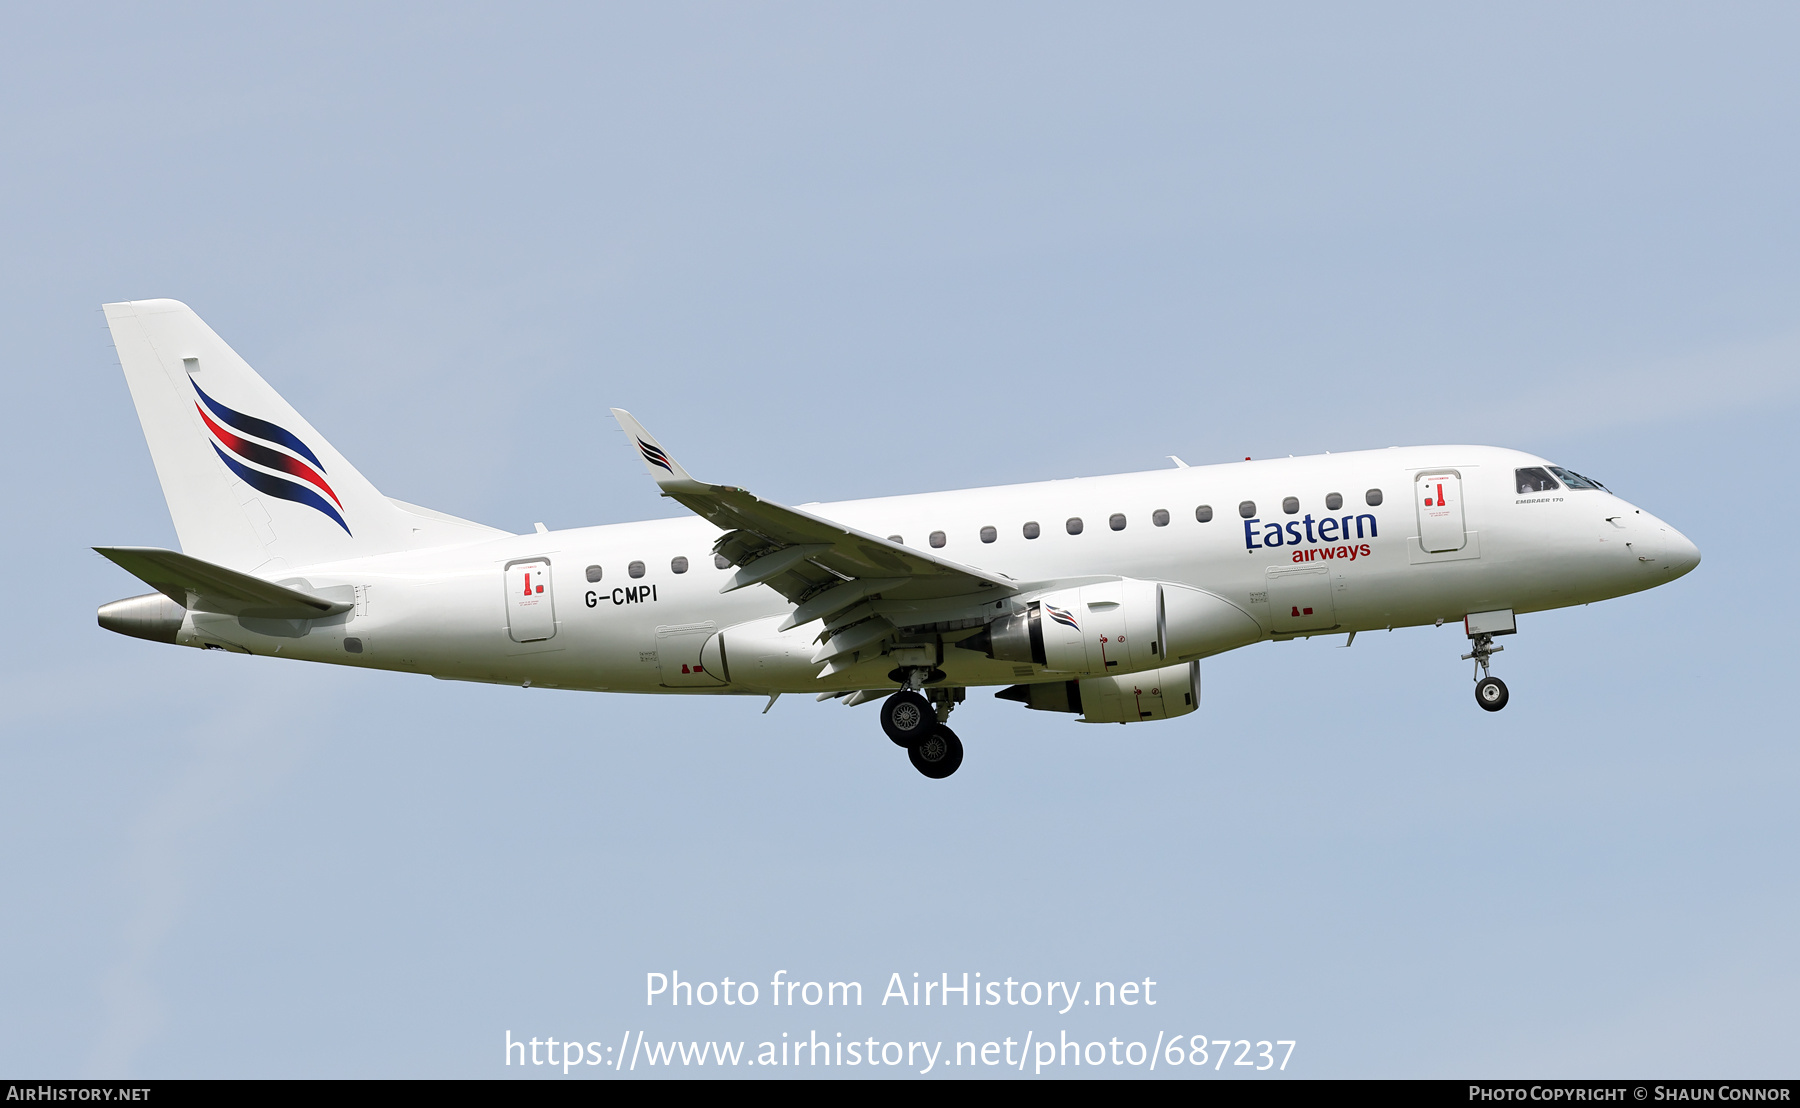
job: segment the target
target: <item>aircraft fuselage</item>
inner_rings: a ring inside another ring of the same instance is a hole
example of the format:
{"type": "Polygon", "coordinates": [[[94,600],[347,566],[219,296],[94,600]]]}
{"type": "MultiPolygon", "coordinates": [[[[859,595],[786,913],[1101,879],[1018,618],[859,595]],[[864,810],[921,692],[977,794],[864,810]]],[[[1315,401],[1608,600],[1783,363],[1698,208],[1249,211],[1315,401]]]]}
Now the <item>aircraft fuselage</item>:
{"type": "MultiPolygon", "coordinates": [[[[1265,460],[803,506],[807,512],[1027,584],[1119,577],[1192,586],[1238,606],[1269,640],[1461,621],[1467,613],[1506,610],[1521,614],[1617,597],[1662,584],[1693,569],[1699,553],[1676,529],[1603,489],[1562,487],[1520,492],[1518,471],[1550,466],[1543,458],[1495,447],[1437,445],[1265,460]]],[[[880,658],[821,677],[810,659],[820,624],[774,631],[794,606],[766,587],[719,593],[734,567],[715,564],[716,526],[692,517],[521,534],[463,545],[381,555],[297,569],[282,582],[354,603],[352,610],[325,620],[263,620],[189,612],[176,639],[184,644],[478,681],[594,691],[770,694],[888,687],[889,663],[880,658]],[[722,657],[700,669],[700,650],[711,633],[760,622],[758,653],[722,657]],[[535,569],[535,627],[520,628],[520,565],[535,569]]],[[[1062,679],[1055,673],[955,648],[956,630],[938,635],[947,684],[972,687],[1062,679]]]]}

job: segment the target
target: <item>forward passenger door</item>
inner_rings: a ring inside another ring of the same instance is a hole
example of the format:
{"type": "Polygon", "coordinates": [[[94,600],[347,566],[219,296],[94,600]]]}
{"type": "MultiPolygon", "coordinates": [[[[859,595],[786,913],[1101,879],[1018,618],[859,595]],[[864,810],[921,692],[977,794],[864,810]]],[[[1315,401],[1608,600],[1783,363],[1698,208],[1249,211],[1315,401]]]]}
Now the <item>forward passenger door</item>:
{"type": "Polygon", "coordinates": [[[1465,525],[1460,474],[1454,470],[1420,473],[1416,478],[1414,503],[1418,514],[1419,538],[1424,551],[1430,553],[1445,553],[1461,550],[1467,541],[1465,525]]]}

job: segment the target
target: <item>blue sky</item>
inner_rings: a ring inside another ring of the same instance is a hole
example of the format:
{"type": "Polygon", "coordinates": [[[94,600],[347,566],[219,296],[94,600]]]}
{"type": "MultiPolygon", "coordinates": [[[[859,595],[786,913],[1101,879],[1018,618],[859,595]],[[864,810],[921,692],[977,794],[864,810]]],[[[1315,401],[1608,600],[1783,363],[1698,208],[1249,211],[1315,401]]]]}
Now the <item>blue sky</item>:
{"type": "Polygon", "coordinates": [[[1299,1041],[1288,1072],[1304,1076],[1793,1074],[1800,1023],[1800,903],[1786,567],[1796,546],[1790,429],[1800,409],[1800,92],[1790,58],[1800,17],[1782,5],[1524,5],[1493,13],[1425,6],[1233,8],[783,5],[51,8],[15,13],[0,74],[0,318],[15,401],[0,409],[15,610],[0,690],[0,1069],[28,1075],[504,1076],[502,1035],[779,1039],[781,1033],[946,1039],[1186,1035],[1299,1041]],[[950,782],[924,783],[879,734],[871,707],[531,692],[162,648],[99,631],[93,608],[139,589],[89,546],[175,542],[98,305],[167,295],[188,302],[387,494],[518,531],[669,515],[610,425],[609,406],[632,408],[694,470],[791,503],[1326,450],[1468,440],[1532,449],[1598,478],[1685,531],[1706,555],[1695,574],[1653,593],[1526,619],[1497,665],[1514,698],[1496,717],[1475,710],[1454,629],[1258,646],[1207,662],[1199,714],[1115,734],[974,695],[956,719],[969,759],[950,782]],[[871,1004],[848,1014],[646,1010],[644,973],[760,980],[789,975],[883,985],[892,972],[1160,982],[1155,1012],[900,1011],[871,1004]]]}

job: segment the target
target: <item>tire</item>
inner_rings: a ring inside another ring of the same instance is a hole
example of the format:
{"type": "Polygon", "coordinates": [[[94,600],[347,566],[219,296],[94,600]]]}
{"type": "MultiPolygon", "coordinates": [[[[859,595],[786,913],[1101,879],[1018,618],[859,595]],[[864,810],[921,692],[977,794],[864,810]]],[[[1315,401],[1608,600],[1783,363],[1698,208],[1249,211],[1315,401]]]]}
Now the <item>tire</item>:
{"type": "Polygon", "coordinates": [[[1488,677],[1478,682],[1475,688],[1475,694],[1478,705],[1483,709],[1490,712],[1497,712],[1505,707],[1509,699],[1509,693],[1505,684],[1497,678],[1488,677]]]}
{"type": "Polygon", "coordinates": [[[882,729],[896,745],[910,748],[925,738],[937,724],[936,714],[926,698],[915,692],[901,691],[889,697],[883,704],[880,715],[882,729]]]}
{"type": "Polygon", "coordinates": [[[936,725],[922,741],[908,749],[909,758],[916,769],[929,779],[944,779],[955,773],[962,763],[964,753],[962,744],[956,734],[946,726],[936,725]]]}

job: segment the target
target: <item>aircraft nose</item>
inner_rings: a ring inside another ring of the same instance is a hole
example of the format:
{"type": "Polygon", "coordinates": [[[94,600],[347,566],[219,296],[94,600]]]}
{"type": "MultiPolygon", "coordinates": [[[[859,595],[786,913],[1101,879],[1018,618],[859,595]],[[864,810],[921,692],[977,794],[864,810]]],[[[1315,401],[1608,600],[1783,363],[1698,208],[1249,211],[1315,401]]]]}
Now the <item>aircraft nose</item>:
{"type": "Polygon", "coordinates": [[[1701,553],[1695,544],[1680,532],[1669,528],[1666,543],[1667,547],[1666,562],[1672,578],[1682,576],[1694,569],[1701,562],[1701,553]]]}

